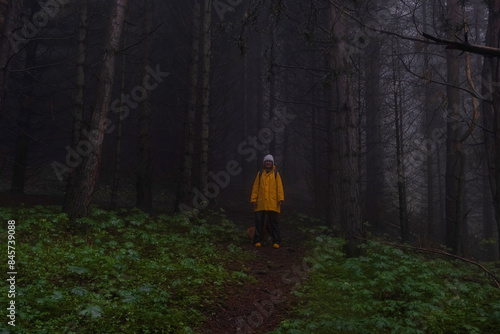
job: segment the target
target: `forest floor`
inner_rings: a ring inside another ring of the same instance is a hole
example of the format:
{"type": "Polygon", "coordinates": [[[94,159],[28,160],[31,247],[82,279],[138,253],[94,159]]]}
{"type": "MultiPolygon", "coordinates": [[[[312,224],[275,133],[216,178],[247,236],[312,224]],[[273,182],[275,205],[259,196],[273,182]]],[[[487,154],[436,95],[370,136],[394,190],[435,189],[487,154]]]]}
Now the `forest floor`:
{"type": "MultiPolygon", "coordinates": [[[[242,286],[229,286],[226,290],[227,297],[216,302],[216,307],[205,314],[209,319],[203,327],[202,334],[217,333],[265,333],[274,329],[287,317],[297,303],[297,299],[292,293],[307,275],[307,271],[303,269],[303,258],[307,248],[304,244],[304,238],[296,228],[283,223],[287,215],[280,214],[280,229],[282,237],[281,247],[277,249],[273,248],[272,243],[269,237],[264,242],[262,247],[255,247],[245,231],[254,224],[254,215],[249,203],[244,200],[235,201],[233,197],[230,201],[220,201],[217,206],[224,208],[227,217],[241,230],[242,242],[241,247],[246,251],[255,255],[255,259],[245,263],[247,273],[256,279],[252,282],[246,283],[242,286]]],[[[15,195],[8,192],[0,192],[0,202],[2,206],[17,206],[22,204],[26,206],[43,205],[62,205],[63,197],[36,195],[15,195]]]]}
{"type": "MultiPolygon", "coordinates": [[[[196,217],[191,222],[158,210],[152,217],[136,210],[123,210],[121,216],[100,203],[88,238],[62,231],[59,224],[68,221],[56,208],[27,208],[36,205],[60,205],[63,198],[51,196],[18,196],[0,192],[0,206],[22,207],[26,210],[7,209],[2,217],[20,214],[18,221],[31,220],[23,227],[28,233],[22,246],[27,258],[26,263],[33,263],[26,278],[25,308],[26,330],[17,332],[55,332],[63,326],[67,331],[121,333],[160,328],[169,332],[222,333],[267,333],[276,329],[348,328],[353,332],[387,333],[394,332],[497,333],[499,327],[500,297],[489,276],[467,263],[436,256],[424,256],[371,240],[365,244],[367,256],[346,260],[342,250],[343,240],[334,237],[321,228],[321,221],[313,218],[313,209],[298,201],[287,200],[280,215],[282,241],[280,249],[274,249],[270,240],[266,240],[262,247],[255,247],[245,231],[255,223],[252,208],[244,191],[234,191],[219,196],[212,212],[196,217]],[[299,298],[294,291],[300,283],[309,285],[299,298]],[[127,322],[130,313],[139,316],[127,322]],[[42,290],[48,292],[44,298],[39,298],[42,290]],[[100,317],[106,311],[114,317],[100,317]],[[61,261],[68,253],[70,262],[61,261]],[[168,268],[168,272],[149,268],[168,268]],[[308,264],[316,269],[310,274],[308,264]],[[236,225],[236,230],[226,218],[236,225]]],[[[499,275],[493,263],[487,266],[499,275]]],[[[0,332],[7,326],[0,322],[0,332]]],[[[0,302],[8,303],[5,294],[0,302]]]]}

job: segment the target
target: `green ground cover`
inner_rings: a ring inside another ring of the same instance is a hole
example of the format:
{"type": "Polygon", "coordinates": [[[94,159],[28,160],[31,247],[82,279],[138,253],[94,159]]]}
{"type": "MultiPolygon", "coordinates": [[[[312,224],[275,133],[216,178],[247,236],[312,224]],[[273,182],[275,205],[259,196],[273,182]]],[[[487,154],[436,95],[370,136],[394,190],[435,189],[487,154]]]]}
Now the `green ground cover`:
{"type": "MultiPolygon", "coordinates": [[[[500,326],[500,289],[494,287],[489,276],[476,267],[451,258],[435,257],[431,259],[372,241],[365,244],[366,256],[347,259],[342,251],[343,240],[320,234],[314,241],[315,249],[304,261],[304,265],[310,268],[310,276],[295,293],[301,301],[294,312],[273,334],[338,333],[374,334],[379,333],[423,333],[427,334],[448,333],[497,333],[500,326]]],[[[492,262],[488,267],[496,267],[492,262]]]]}
{"type": "MultiPolygon", "coordinates": [[[[87,220],[87,230],[76,233],[69,228],[67,218],[58,207],[37,206],[32,208],[1,208],[0,215],[3,226],[0,237],[5,246],[3,257],[5,279],[9,278],[8,260],[15,259],[15,298],[9,297],[9,282],[4,281],[0,300],[4,320],[0,322],[0,333],[197,333],[210,313],[228,292],[228,286],[237,287],[254,280],[245,266],[251,255],[239,248],[244,241],[242,234],[220,211],[192,217],[188,221],[180,215],[161,215],[152,217],[137,210],[108,211],[95,209],[87,220]],[[15,256],[9,259],[7,252],[9,234],[8,221],[15,219],[15,256]],[[16,312],[15,327],[8,325],[8,307],[11,300],[15,301],[16,312]]],[[[495,333],[500,326],[500,290],[492,286],[490,277],[475,266],[436,255],[431,258],[373,241],[365,243],[366,256],[348,259],[343,252],[343,240],[329,236],[327,228],[310,229],[311,219],[297,214],[287,221],[289,228],[303,228],[303,236],[308,236],[310,253],[304,260],[301,270],[310,274],[300,277],[300,287],[294,292],[300,303],[273,334],[291,333],[495,333]]],[[[496,275],[500,276],[498,268],[492,263],[486,267],[496,269],[496,275]]]]}
{"type": "Polygon", "coordinates": [[[192,217],[190,223],[180,215],[161,215],[153,218],[137,210],[106,211],[95,209],[86,221],[88,225],[86,231],[77,233],[68,228],[68,220],[59,207],[37,206],[33,208],[1,208],[0,213],[3,228],[0,238],[5,246],[2,256],[4,267],[3,281],[9,277],[7,265],[8,220],[15,220],[15,298],[8,298],[9,285],[4,283],[0,296],[0,304],[3,311],[0,332],[25,333],[194,333],[205,319],[204,314],[213,307],[215,297],[223,295],[224,287],[230,284],[238,286],[253,278],[244,273],[244,260],[250,256],[239,248],[241,232],[236,231],[233,223],[227,220],[222,213],[212,213],[201,217],[192,217]],[[8,324],[8,307],[11,300],[15,300],[15,327],[8,324]]]}

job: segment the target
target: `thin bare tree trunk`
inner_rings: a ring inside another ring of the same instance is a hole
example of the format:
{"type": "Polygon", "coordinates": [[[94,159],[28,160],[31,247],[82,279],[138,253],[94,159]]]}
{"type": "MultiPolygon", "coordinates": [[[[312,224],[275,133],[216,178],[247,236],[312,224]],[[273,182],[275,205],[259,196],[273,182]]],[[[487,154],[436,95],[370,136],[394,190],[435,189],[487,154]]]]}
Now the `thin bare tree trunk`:
{"type": "MultiPolygon", "coordinates": [[[[82,127],[83,123],[84,103],[84,91],[86,78],[85,73],[86,47],[85,43],[87,31],[88,0],[82,0],[80,3],[79,28],[78,35],[78,45],[76,61],[76,84],[73,99],[73,116],[72,139],[71,145],[72,149],[76,151],[79,142],[81,138],[82,127]]],[[[63,208],[65,210],[70,200],[74,195],[76,180],[75,172],[74,170],[69,173],[67,184],[63,208]]]]}
{"type": "MultiPolygon", "coordinates": [[[[331,92],[329,92],[328,100],[327,121],[327,201],[330,205],[326,205],[326,216],[328,225],[333,227],[340,224],[340,184],[338,179],[339,171],[338,162],[340,158],[339,155],[339,150],[336,143],[338,138],[337,131],[337,126],[335,122],[333,101],[331,92]]],[[[329,66],[329,72],[333,71],[332,63],[330,59],[329,66]]]]}
{"type": "MultiPolygon", "coordinates": [[[[393,59],[393,93],[394,101],[395,123],[397,174],[398,196],[399,209],[400,231],[401,239],[403,243],[408,241],[410,236],[408,215],[407,194],[406,174],[404,162],[403,119],[403,113],[400,95],[402,91],[401,82],[397,60],[393,59]]],[[[399,41],[398,39],[396,50],[393,50],[394,54],[400,54],[399,41]]]]}
{"type": "Polygon", "coordinates": [[[97,88],[97,94],[95,104],[95,109],[92,116],[89,133],[91,149],[86,158],[80,166],[75,196],[71,200],[68,207],[68,211],[71,223],[73,227],[77,227],[79,218],[88,216],[93,197],[93,194],[98,177],[104,136],[110,125],[107,118],[114,78],[115,66],[115,54],[118,49],[124,21],[127,0],[115,0],[111,5],[110,18],[104,50],[105,50],[99,78],[100,81],[97,88]]]}
{"type": "Polygon", "coordinates": [[[30,138],[31,128],[31,117],[33,113],[33,101],[34,85],[35,81],[33,72],[31,69],[36,65],[36,53],[38,42],[34,40],[27,43],[26,48],[27,53],[26,58],[25,65],[27,73],[24,76],[23,82],[24,90],[23,95],[24,95],[21,112],[19,116],[18,127],[18,132],[15,151],[15,156],[13,168],[13,173],[10,192],[20,194],[24,193],[27,164],[28,148],[28,143],[30,138]]]}
{"type": "MultiPolygon", "coordinates": [[[[468,128],[463,134],[460,130],[460,114],[461,102],[459,90],[453,87],[458,87],[460,83],[460,74],[459,54],[455,51],[448,51],[447,57],[448,71],[448,84],[453,85],[447,87],[448,107],[448,114],[449,120],[447,132],[448,134],[447,145],[446,201],[447,237],[447,246],[455,254],[460,254],[463,250],[463,234],[465,227],[465,217],[464,213],[466,182],[465,178],[466,166],[466,154],[463,148],[464,142],[470,135],[475,127],[475,123],[478,116],[477,100],[472,96],[472,107],[474,114],[472,122],[468,128]]],[[[459,15],[459,2],[454,0],[448,2],[447,14],[449,26],[449,35],[451,39],[456,39],[456,35],[463,30],[467,35],[467,25],[460,22],[459,15]]],[[[476,90],[471,77],[469,52],[465,53],[466,60],[465,69],[467,80],[472,91],[476,90]]]]}
{"type": "MultiPolygon", "coordinates": [[[[436,178],[439,177],[439,171],[437,168],[437,155],[428,154],[426,159],[427,207],[427,217],[425,229],[422,234],[429,240],[433,240],[436,236],[436,227],[439,216],[439,212],[437,192],[437,182],[436,178]]],[[[424,111],[425,115],[424,126],[424,132],[427,138],[428,136],[433,134],[436,127],[434,119],[434,113],[433,106],[431,102],[432,98],[432,87],[430,83],[427,83],[424,88],[424,111]]],[[[427,46],[426,44],[423,51],[424,53],[424,58],[423,71],[424,75],[430,75],[431,71],[429,64],[430,59],[427,46]]],[[[422,15],[424,22],[425,30],[429,30],[428,5],[427,3],[422,3],[422,15]]]]}
{"type": "MultiPolygon", "coordinates": [[[[271,44],[271,56],[273,68],[270,78],[270,91],[269,118],[266,124],[263,124],[262,129],[270,127],[270,122],[277,111],[278,112],[283,113],[286,107],[286,106],[282,101],[287,101],[286,94],[286,78],[283,71],[279,70],[279,65],[286,62],[284,59],[286,51],[284,43],[286,43],[283,37],[283,29],[278,18],[272,25],[272,31],[270,32],[271,44]]],[[[271,142],[268,148],[268,152],[274,156],[275,163],[281,172],[283,177],[284,166],[286,126],[282,131],[268,132],[270,137],[268,138],[271,142]]],[[[276,11],[283,11],[279,7],[276,11]]]]}
{"type": "Polygon", "coordinates": [[[208,174],[209,142],[210,111],[211,65],[211,20],[212,0],[205,0],[205,3],[203,19],[203,44],[202,93],[201,129],[201,148],[200,171],[200,187],[203,191],[207,191],[208,174]]]}
{"type": "MultiPolygon", "coordinates": [[[[448,103],[447,108],[447,142],[446,177],[446,246],[457,255],[461,250],[459,242],[455,237],[462,227],[463,215],[459,201],[460,164],[460,156],[461,144],[459,141],[460,122],[459,121],[461,104],[460,99],[460,93],[457,88],[460,84],[460,77],[459,52],[455,50],[447,50],[447,84],[447,99],[448,103]]],[[[447,11],[448,35],[450,39],[456,39],[456,34],[460,32],[461,23],[459,17],[459,13],[460,9],[458,0],[449,0],[447,7],[447,11]]]]}
{"type": "MultiPolygon", "coordinates": [[[[113,182],[111,192],[111,202],[113,206],[117,206],[117,199],[118,191],[120,186],[121,174],[122,141],[123,126],[124,118],[126,118],[122,115],[119,115],[118,119],[116,139],[116,151],[115,164],[113,176],[113,182]]],[[[126,72],[126,61],[127,57],[126,54],[122,54],[121,61],[122,61],[120,85],[120,106],[123,106],[125,104],[126,72]]],[[[127,25],[124,28],[123,36],[122,45],[125,46],[127,41],[127,25]]]]}
{"type": "MultiPolygon", "coordinates": [[[[137,179],[136,207],[149,213],[152,209],[152,167],[151,144],[151,139],[150,135],[151,129],[151,116],[152,112],[151,103],[151,91],[146,89],[146,95],[140,104],[139,133],[139,149],[137,179]]],[[[153,13],[152,0],[145,0],[145,33],[151,33],[153,25],[153,13]]],[[[151,49],[151,37],[147,39],[143,56],[143,79],[147,74],[147,69],[149,66],[149,61],[148,57],[151,49]]]]}
{"type": "MultiPolygon", "coordinates": [[[[31,127],[31,119],[33,112],[33,98],[34,90],[37,58],[38,40],[32,39],[27,42],[25,46],[26,55],[25,62],[25,66],[23,78],[23,85],[22,94],[23,96],[21,110],[18,121],[18,131],[15,150],[15,155],[13,167],[13,173],[11,181],[11,187],[10,191],[14,193],[20,194],[24,193],[28,153],[28,144],[30,139],[31,127]]],[[[26,4],[31,12],[35,12],[39,7],[35,1],[31,0],[26,4]]]]}
{"type": "Polygon", "coordinates": [[[175,210],[179,209],[179,205],[188,203],[192,196],[193,187],[192,183],[195,140],[196,111],[199,103],[198,92],[198,82],[200,55],[199,49],[200,43],[200,31],[201,9],[201,4],[199,0],[195,0],[193,7],[193,20],[192,31],[191,54],[191,63],[189,77],[190,88],[186,115],[186,119],[183,154],[180,177],[178,184],[177,196],[175,210]]]}
{"type": "MultiPolygon", "coordinates": [[[[484,120],[486,128],[491,130],[492,134],[485,133],[485,141],[489,171],[490,183],[498,234],[497,243],[500,257],[500,59],[496,57],[490,57],[485,59],[485,63],[489,62],[492,75],[490,88],[491,96],[493,101],[491,109],[486,110],[484,120]]],[[[499,48],[500,44],[499,40],[500,36],[500,2],[491,0],[488,4],[490,12],[489,16],[488,31],[486,42],[488,46],[499,48]]]]}
{"type": "MultiPolygon", "coordinates": [[[[481,106],[483,127],[485,128],[484,137],[486,157],[486,174],[489,181],[490,196],[493,200],[494,214],[494,218],[497,224],[497,250],[493,254],[497,253],[500,257],[500,205],[498,192],[498,188],[496,183],[495,166],[500,166],[495,163],[495,157],[500,154],[495,148],[495,135],[499,135],[498,129],[495,134],[495,115],[499,114],[499,107],[498,103],[500,99],[499,93],[500,69],[499,59],[492,57],[485,57],[484,60],[482,80],[484,84],[481,92],[483,96],[489,97],[492,101],[483,101],[481,106]]],[[[486,46],[499,48],[500,46],[499,40],[500,36],[500,2],[496,1],[488,1],[489,12],[488,25],[486,37],[486,46]]],[[[493,230],[493,226],[490,227],[491,223],[488,220],[491,210],[485,206],[484,210],[486,213],[484,217],[485,225],[484,232],[486,238],[491,238],[493,230]]]]}
{"type": "MultiPolygon", "coordinates": [[[[271,118],[270,115],[270,111],[274,106],[274,102],[275,80],[274,76],[275,66],[275,58],[274,33],[275,25],[273,20],[267,15],[266,15],[263,20],[262,24],[264,28],[264,32],[260,37],[262,47],[264,51],[264,62],[262,62],[261,90],[262,104],[260,108],[258,127],[258,131],[268,125],[271,118]]],[[[258,149],[262,153],[257,155],[257,163],[259,167],[262,163],[262,159],[265,155],[270,154],[270,146],[268,142],[260,142],[260,145],[258,149]]],[[[271,10],[271,3],[266,10],[271,10]]]]}
{"type": "Polygon", "coordinates": [[[8,65],[14,47],[15,52],[19,51],[17,48],[17,44],[13,45],[11,44],[15,42],[12,36],[13,31],[16,29],[20,21],[19,18],[23,5],[23,0],[9,0],[7,6],[4,23],[2,28],[2,32],[0,38],[0,119],[2,117],[6,94],[8,71],[8,65]]]}
{"type": "MultiPolygon", "coordinates": [[[[365,88],[366,110],[366,180],[365,219],[373,226],[379,229],[383,229],[384,227],[381,214],[383,210],[383,192],[384,186],[383,159],[382,126],[380,82],[381,74],[380,41],[378,37],[372,37],[368,45],[365,50],[365,88]]],[[[378,1],[368,1],[366,10],[369,14],[378,9],[378,1]]],[[[366,22],[371,25],[373,22],[366,22]]]]}
{"type": "MultiPolygon", "coordinates": [[[[491,188],[495,213],[495,218],[497,225],[499,255],[500,253],[500,62],[499,58],[490,57],[489,60],[491,65],[492,81],[491,87],[493,102],[493,114],[489,113],[485,122],[490,120],[492,125],[488,126],[492,131],[493,135],[486,134],[485,142],[488,155],[491,188]]],[[[487,43],[496,48],[500,47],[499,43],[500,33],[500,3],[497,1],[490,1],[489,5],[490,11],[488,30],[490,34],[487,39],[487,43]]]]}

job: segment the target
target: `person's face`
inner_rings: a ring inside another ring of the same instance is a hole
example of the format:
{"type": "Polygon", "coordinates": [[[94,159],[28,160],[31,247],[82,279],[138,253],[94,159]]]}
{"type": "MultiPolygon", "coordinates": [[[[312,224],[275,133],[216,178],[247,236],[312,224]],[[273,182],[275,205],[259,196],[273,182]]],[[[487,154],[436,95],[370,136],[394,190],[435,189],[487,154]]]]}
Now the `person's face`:
{"type": "Polygon", "coordinates": [[[269,161],[265,161],[264,163],[264,167],[267,168],[272,168],[273,164],[273,162],[268,160],[269,161]]]}

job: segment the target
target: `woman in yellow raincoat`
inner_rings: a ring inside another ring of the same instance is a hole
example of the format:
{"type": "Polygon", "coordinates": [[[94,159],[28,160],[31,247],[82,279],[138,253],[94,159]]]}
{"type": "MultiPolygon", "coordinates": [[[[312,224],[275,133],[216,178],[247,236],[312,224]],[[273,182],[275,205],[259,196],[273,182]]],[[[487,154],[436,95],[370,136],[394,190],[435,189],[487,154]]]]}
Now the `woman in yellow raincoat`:
{"type": "Polygon", "coordinates": [[[271,226],[271,232],[274,248],[279,248],[281,237],[278,224],[278,213],[280,213],[280,207],[284,200],[284,193],[281,178],[274,165],[274,159],[272,155],[265,155],[263,162],[263,169],[257,175],[252,189],[251,202],[254,206],[255,218],[255,225],[254,241],[255,246],[260,247],[262,242],[262,235],[266,214],[271,226]]]}

